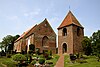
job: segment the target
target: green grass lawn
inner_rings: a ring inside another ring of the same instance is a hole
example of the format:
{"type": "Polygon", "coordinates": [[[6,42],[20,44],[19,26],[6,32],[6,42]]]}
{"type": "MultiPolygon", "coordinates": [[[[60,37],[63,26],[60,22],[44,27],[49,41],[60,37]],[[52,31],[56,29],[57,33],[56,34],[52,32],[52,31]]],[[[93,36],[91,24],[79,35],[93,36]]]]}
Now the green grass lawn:
{"type": "Polygon", "coordinates": [[[87,59],[84,60],[88,62],[87,63],[83,63],[81,64],[77,62],[73,63],[72,64],[69,58],[69,56],[65,55],[64,60],[64,67],[100,67],[100,62],[98,62],[95,56],[86,56],[87,59]]]}
{"type": "Polygon", "coordinates": [[[5,64],[7,67],[16,67],[16,63],[12,60],[12,58],[1,57],[0,60],[0,67],[4,67],[5,64]]]}

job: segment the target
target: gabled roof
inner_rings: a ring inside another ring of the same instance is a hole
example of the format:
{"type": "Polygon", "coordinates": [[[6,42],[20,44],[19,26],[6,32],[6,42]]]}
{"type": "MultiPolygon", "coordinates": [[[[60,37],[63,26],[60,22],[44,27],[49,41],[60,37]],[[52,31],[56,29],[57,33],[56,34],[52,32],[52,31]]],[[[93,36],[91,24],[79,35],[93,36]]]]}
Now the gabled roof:
{"type": "Polygon", "coordinates": [[[72,24],[76,25],[83,28],[83,27],[75,17],[70,10],[67,15],[61,24],[58,28],[59,29],[63,27],[68,26],[72,24]]]}
{"type": "MultiPolygon", "coordinates": [[[[15,42],[19,41],[21,39],[25,36],[32,31],[34,32],[36,28],[40,27],[40,26],[46,22],[47,23],[48,23],[51,28],[52,28],[49,23],[48,22],[48,21],[45,17],[45,20],[41,22],[41,23],[37,25],[37,24],[30,29],[23,33],[15,42]]],[[[55,33],[54,30],[53,32],[55,33]]],[[[53,30],[54,29],[52,29],[52,30],[53,30]]]]}

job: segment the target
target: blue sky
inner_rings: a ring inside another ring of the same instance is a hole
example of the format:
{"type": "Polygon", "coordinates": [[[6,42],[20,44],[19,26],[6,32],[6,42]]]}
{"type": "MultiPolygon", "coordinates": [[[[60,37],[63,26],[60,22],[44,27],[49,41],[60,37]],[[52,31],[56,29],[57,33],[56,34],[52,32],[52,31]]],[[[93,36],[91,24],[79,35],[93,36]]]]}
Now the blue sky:
{"type": "Polygon", "coordinates": [[[44,20],[46,17],[53,28],[57,35],[57,28],[61,23],[67,14],[69,10],[69,6],[70,4],[70,9],[75,16],[84,27],[85,31],[84,32],[86,36],[91,36],[93,32],[98,31],[96,30],[100,29],[100,0],[0,0],[0,42],[4,36],[9,35],[13,35],[20,34],[20,35],[25,31],[32,27],[33,25],[38,24],[44,20]]]}

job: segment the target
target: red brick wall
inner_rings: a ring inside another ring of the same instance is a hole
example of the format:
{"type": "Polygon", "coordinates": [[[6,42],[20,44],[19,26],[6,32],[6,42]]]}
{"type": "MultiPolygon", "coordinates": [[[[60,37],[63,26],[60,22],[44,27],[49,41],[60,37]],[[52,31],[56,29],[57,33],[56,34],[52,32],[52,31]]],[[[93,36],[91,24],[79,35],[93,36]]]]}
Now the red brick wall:
{"type": "Polygon", "coordinates": [[[80,36],[77,36],[77,26],[71,25],[66,27],[63,27],[67,29],[67,36],[62,36],[62,34],[63,28],[59,29],[58,32],[58,54],[62,54],[62,52],[63,44],[66,43],[67,45],[67,53],[66,51],[67,54],[81,52],[82,50],[82,46],[81,42],[83,38],[84,34],[83,32],[83,28],[80,28],[80,32],[81,32],[80,36]]]}
{"type": "Polygon", "coordinates": [[[84,36],[83,29],[84,28],[79,27],[80,29],[79,33],[80,33],[79,37],[77,34],[77,29],[78,27],[77,26],[73,26],[73,36],[74,48],[74,53],[77,53],[82,52],[83,48],[82,50],[82,44],[81,43],[84,36]]]}
{"type": "MultiPolygon", "coordinates": [[[[25,46],[28,45],[28,39],[30,39],[30,44],[34,44],[35,46],[35,48],[39,48],[41,53],[42,52],[44,51],[42,50],[52,50],[52,53],[55,54],[56,52],[56,34],[55,33],[47,21],[46,20],[44,21],[35,27],[30,30],[29,33],[26,33],[28,34],[24,36],[22,40],[21,49],[19,48],[21,47],[17,47],[17,48],[19,51],[23,50],[25,50],[25,46]],[[42,44],[42,40],[44,36],[47,36],[48,38],[48,47],[43,47],[42,44]],[[19,50],[19,49],[20,49],[21,50],[19,50]]],[[[18,42],[20,42],[19,40],[18,42]]]]}

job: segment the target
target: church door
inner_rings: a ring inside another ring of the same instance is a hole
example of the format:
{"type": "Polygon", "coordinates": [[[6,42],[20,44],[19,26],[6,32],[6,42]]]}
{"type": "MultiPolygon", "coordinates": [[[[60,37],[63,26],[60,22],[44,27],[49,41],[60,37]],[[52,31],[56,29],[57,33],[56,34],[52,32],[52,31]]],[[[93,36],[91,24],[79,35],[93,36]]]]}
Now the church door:
{"type": "Polygon", "coordinates": [[[67,44],[65,42],[62,47],[64,47],[62,49],[63,53],[66,53],[67,51],[67,44]]]}

